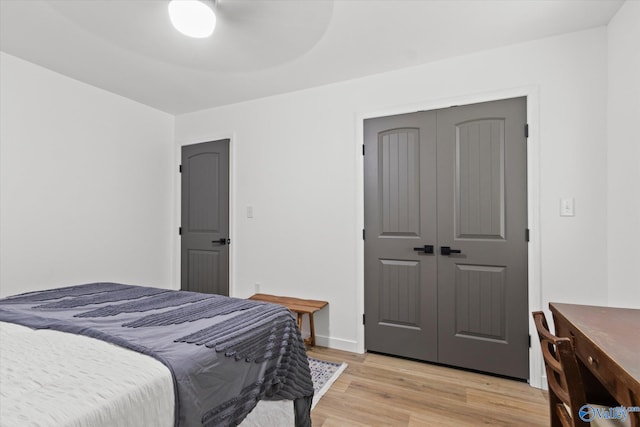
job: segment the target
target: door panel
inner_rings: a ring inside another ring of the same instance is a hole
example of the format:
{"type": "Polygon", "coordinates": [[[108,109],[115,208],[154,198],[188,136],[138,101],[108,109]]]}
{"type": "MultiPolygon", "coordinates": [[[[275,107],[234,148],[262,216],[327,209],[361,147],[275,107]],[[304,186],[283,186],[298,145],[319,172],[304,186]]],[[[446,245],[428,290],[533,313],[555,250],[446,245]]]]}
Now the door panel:
{"type": "Polygon", "coordinates": [[[438,359],[443,363],[521,378],[528,378],[528,329],[526,216],[526,140],[524,134],[526,103],[524,97],[439,110],[437,123],[438,177],[438,244],[460,250],[459,254],[438,257],[438,359]]]}
{"type": "Polygon", "coordinates": [[[418,262],[412,261],[380,260],[380,281],[379,320],[380,324],[391,326],[419,328],[421,315],[420,300],[420,266],[418,262]]]}
{"type": "Polygon", "coordinates": [[[456,265],[455,280],[456,303],[455,314],[455,335],[460,336],[483,338],[505,341],[506,317],[504,299],[505,301],[505,268],[494,266],[464,265],[456,265]]]}
{"type": "Polygon", "coordinates": [[[435,136],[429,129],[435,125],[435,113],[416,113],[365,121],[365,168],[367,187],[365,202],[366,252],[365,281],[367,288],[365,293],[366,341],[368,350],[401,355],[426,360],[437,360],[437,313],[436,262],[435,255],[414,251],[415,247],[435,244],[435,232],[436,206],[427,202],[436,195],[435,136]]]}
{"type": "Polygon", "coordinates": [[[221,263],[225,257],[220,255],[220,250],[207,250],[187,249],[187,263],[188,287],[182,289],[196,292],[211,293],[212,287],[212,281],[219,279],[221,268],[224,268],[221,263]]]}
{"type": "Polygon", "coordinates": [[[455,229],[457,238],[477,238],[504,239],[504,121],[500,120],[489,119],[468,122],[456,126],[455,168],[456,218],[455,229]]]}
{"type": "Polygon", "coordinates": [[[371,350],[521,378],[528,378],[528,335],[526,211],[526,141],[524,135],[527,99],[519,98],[438,110],[365,120],[364,128],[365,138],[365,346],[371,350]],[[432,244],[434,254],[415,251],[432,244]]]}
{"type": "Polygon", "coordinates": [[[220,232],[220,219],[218,202],[220,189],[220,180],[225,179],[220,176],[220,152],[204,152],[190,155],[185,159],[183,177],[190,183],[186,200],[188,204],[187,209],[188,215],[187,230],[191,232],[220,232]]]}
{"type": "Polygon", "coordinates": [[[419,202],[420,198],[419,129],[402,128],[384,132],[379,135],[379,182],[381,193],[381,201],[380,218],[382,227],[381,235],[389,237],[394,236],[409,236],[418,237],[420,233],[420,215],[419,202]]]}
{"type": "Polygon", "coordinates": [[[229,248],[227,241],[229,234],[229,139],[182,146],[182,209],[181,262],[181,289],[192,291],[228,295],[229,267],[229,248]]]}

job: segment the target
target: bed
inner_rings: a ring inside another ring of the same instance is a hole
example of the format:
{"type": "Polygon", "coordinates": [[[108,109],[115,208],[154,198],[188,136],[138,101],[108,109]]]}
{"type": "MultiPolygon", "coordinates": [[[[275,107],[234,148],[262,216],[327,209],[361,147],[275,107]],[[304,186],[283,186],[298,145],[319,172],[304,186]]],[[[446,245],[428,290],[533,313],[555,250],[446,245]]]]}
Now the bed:
{"type": "Polygon", "coordinates": [[[0,300],[0,425],[132,426],[311,425],[310,411],[313,388],[304,345],[294,319],[286,308],[266,303],[199,293],[111,283],[95,283],[11,296],[0,300]]]}

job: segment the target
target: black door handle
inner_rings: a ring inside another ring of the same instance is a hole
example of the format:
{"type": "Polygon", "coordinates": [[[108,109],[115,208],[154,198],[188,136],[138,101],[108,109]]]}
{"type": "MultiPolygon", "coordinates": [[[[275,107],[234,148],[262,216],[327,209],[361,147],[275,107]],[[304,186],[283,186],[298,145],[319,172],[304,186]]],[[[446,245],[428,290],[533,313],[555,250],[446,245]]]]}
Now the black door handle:
{"type": "Polygon", "coordinates": [[[441,246],[440,250],[441,254],[442,255],[447,256],[454,253],[459,254],[461,253],[461,250],[453,249],[452,249],[448,246],[441,246]]]}
{"type": "Polygon", "coordinates": [[[220,238],[220,239],[212,241],[212,244],[216,244],[225,245],[230,243],[230,239],[226,238],[220,238]]]}
{"type": "Polygon", "coordinates": [[[434,246],[432,245],[425,245],[422,247],[416,247],[412,249],[415,251],[422,252],[426,254],[433,254],[434,252],[434,246]]]}

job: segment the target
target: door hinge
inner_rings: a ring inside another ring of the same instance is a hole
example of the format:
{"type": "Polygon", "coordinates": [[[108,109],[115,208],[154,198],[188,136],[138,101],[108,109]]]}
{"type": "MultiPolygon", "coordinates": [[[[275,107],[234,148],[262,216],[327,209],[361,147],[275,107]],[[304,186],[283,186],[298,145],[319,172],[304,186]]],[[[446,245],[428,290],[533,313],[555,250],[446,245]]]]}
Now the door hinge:
{"type": "Polygon", "coordinates": [[[362,322],[364,326],[366,323],[365,318],[365,314],[363,313],[362,318],[362,322]]]}
{"type": "Polygon", "coordinates": [[[182,165],[179,165],[179,173],[182,173],[182,165]]]}
{"type": "Polygon", "coordinates": [[[529,335],[528,338],[528,345],[530,349],[531,347],[531,335],[529,335]]]}
{"type": "Polygon", "coordinates": [[[527,124],[525,124],[524,130],[525,138],[528,138],[529,136],[529,125],[527,124]]]}
{"type": "Polygon", "coordinates": [[[363,143],[362,148],[362,154],[364,157],[365,153],[365,146],[363,143]]]}
{"type": "Polygon", "coordinates": [[[526,242],[529,242],[530,240],[530,231],[527,227],[527,229],[525,229],[525,238],[526,242]]]}
{"type": "Polygon", "coordinates": [[[362,232],[362,239],[365,240],[365,229],[363,229],[362,232]]]}
{"type": "Polygon", "coordinates": [[[179,227],[179,235],[182,235],[182,227],[179,227]]]}

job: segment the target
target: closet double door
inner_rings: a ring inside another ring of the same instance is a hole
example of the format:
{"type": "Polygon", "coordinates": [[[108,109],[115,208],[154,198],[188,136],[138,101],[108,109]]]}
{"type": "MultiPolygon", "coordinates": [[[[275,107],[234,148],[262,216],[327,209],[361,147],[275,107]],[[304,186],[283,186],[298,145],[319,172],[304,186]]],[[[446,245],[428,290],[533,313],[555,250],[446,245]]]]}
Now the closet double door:
{"type": "Polygon", "coordinates": [[[528,378],[528,337],[526,134],[526,98],[514,98],[505,100],[365,120],[364,126],[365,222],[365,345],[368,350],[520,378],[528,378]]]}

